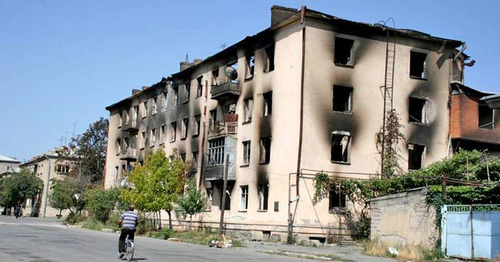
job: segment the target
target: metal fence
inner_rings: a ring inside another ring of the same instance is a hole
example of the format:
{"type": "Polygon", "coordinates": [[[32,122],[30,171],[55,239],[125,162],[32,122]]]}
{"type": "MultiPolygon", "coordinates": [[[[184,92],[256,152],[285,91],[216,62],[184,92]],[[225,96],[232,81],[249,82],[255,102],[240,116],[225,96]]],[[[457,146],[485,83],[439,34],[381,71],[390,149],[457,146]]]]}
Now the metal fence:
{"type": "Polygon", "coordinates": [[[495,259],[500,257],[500,205],[496,204],[494,205],[445,205],[441,208],[442,218],[441,224],[442,228],[441,244],[443,253],[448,256],[469,259],[495,259]]]}

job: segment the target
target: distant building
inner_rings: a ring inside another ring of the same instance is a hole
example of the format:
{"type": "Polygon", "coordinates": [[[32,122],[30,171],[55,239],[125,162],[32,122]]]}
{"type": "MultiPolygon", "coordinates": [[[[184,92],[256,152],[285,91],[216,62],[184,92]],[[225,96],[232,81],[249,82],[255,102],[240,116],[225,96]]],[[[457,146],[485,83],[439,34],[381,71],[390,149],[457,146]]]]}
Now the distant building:
{"type": "Polygon", "coordinates": [[[21,162],[22,161],[17,160],[17,159],[5,156],[0,154],[0,176],[1,176],[8,173],[15,173],[19,171],[19,166],[21,162]]]}
{"type": "MultiPolygon", "coordinates": [[[[59,214],[59,210],[51,207],[48,201],[50,194],[50,188],[53,183],[53,180],[61,180],[67,177],[73,167],[72,162],[67,160],[59,160],[58,153],[57,155],[56,149],[34,157],[30,160],[20,165],[21,168],[27,168],[36,174],[43,182],[43,188],[39,196],[37,196],[32,199],[28,199],[26,203],[25,215],[45,217],[54,217],[59,214]]],[[[66,214],[67,210],[62,213],[66,214]]]]}
{"type": "Polygon", "coordinates": [[[450,135],[452,140],[453,152],[461,148],[469,150],[475,149],[482,150],[486,150],[493,154],[500,154],[500,110],[489,107],[483,98],[494,97],[492,94],[480,92],[464,85],[457,83],[451,83],[451,110],[452,114],[450,135]]]}
{"type": "Polygon", "coordinates": [[[463,52],[463,42],[439,37],[408,29],[394,29],[383,25],[354,22],[304,8],[300,10],[273,6],[270,27],[237,43],[202,61],[182,62],[180,71],[151,86],[132,91],[132,95],[107,107],[110,113],[105,178],[105,187],[123,186],[131,169],[143,163],[147,151],[163,148],[168,155],[177,150],[183,160],[191,163],[191,172],[208,199],[208,208],[199,218],[200,225],[218,226],[220,211],[224,209],[228,229],[243,229],[265,238],[274,235],[286,235],[290,214],[293,210],[294,234],[324,238],[328,236],[345,234],[347,209],[352,208],[344,196],[332,190],[326,199],[314,204],[310,200],[314,193],[312,179],[316,173],[324,171],[338,177],[364,179],[380,177],[381,156],[377,148],[377,137],[388,111],[393,108],[399,113],[406,141],[400,144],[401,165],[406,170],[419,169],[452,154],[450,93],[450,83],[462,83],[467,57],[463,52]],[[225,156],[229,154],[227,191],[222,192],[225,156]],[[227,201],[222,207],[222,198],[225,193],[227,201]],[[303,174],[298,180],[296,173],[303,174]]]}

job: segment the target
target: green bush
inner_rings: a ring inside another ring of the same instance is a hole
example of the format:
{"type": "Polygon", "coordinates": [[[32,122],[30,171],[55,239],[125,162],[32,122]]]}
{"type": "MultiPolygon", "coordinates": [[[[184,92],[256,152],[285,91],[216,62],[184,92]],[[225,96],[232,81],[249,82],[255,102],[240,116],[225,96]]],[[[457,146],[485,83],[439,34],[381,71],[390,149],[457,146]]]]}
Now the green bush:
{"type": "Polygon", "coordinates": [[[173,230],[166,228],[165,228],[160,231],[161,235],[161,236],[163,239],[167,239],[171,237],[173,234],[174,233],[173,230]]]}
{"type": "Polygon", "coordinates": [[[146,218],[140,217],[136,228],[136,232],[138,235],[142,235],[146,234],[146,233],[154,230],[153,226],[150,220],[146,218]]]}
{"type": "Polygon", "coordinates": [[[65,220],[68,224],[72,225],[76,224],[85,220],[85,218],[82,214],[74,213],[70,213],[65,219],[65,220]]]}
{"type": "Polygon", "coordinates": [[[82,227],[85,228],[92,230],[100,231],[104,228],[104,224],[100,221],[96,219],[92,218],[84,221],[82,227]]]}
{"type": "Polygon", "coordinates": [[[95,188],[91,188],[86,191],[84,196],[84,200],[86,204],[84,209],[88,210],[91,215],[102,222],[106,222],[112,212],[119,201],[119,193],[120,193],[118,189],[104,189],[100,187],[95,188]]]}

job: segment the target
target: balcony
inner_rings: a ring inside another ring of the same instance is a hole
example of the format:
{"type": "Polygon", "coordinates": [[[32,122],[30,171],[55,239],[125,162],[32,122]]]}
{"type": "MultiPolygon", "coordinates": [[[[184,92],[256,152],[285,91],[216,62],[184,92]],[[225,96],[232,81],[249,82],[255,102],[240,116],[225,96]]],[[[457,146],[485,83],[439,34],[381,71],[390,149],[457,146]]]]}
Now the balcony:
{"type": "Polygon", "coordinates": [[[138,132],[139,128],[138,121],[136,120],[132,120],[127,122],[123,125],[123,129],[126,133],[127,132],[133,133],[138,132]]]}
{"type": "Polygon", "coordinates": [[[217,100],[226,100],[230,98],[238,98],[240,94],[239,86],[239,82],[233,82],[229,81],[231,82],[221,83],[223,84],[212,85],[211,94],[211,98],[217,100]]]}
{"type": "Polygon", "coordinates": [[[138,150],[129,148],[130,149],[123,150],[120,157],[120,160],[124,160],[128,162],[135,162],[137,159],[137,151],[138,150]]]}
{"type": "Polygon", "coordinates": [[[226,114],[225,117],[225,122],[221,122],[217,121],[213,123],[210,123],[208,131],[208,137],[211,138],[221,137],[231,135],[235,135],[237,134],[238,126],[238,115],[236,114],[226,114]]]}

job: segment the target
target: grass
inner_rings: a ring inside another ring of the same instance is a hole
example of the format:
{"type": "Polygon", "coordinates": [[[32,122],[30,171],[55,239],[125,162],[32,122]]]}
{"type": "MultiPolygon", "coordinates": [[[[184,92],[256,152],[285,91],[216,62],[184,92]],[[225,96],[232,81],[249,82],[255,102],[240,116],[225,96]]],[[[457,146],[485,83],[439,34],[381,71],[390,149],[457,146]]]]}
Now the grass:
{"type": "Polygon", "coordinates": [[[366,254],[374,256],[385,257],[392,257],[397,259],[401,261],[422,261],[437,260],[443,256],[439,248],[427,248],[419,246],[408,245],[402,246],[395,246],[398,252],[397,256],[389,253],[388,249],[390,245],[384,243],[380,243],[376,241],[369,241],[364,243],[364,249],[366,254]]]}
{"type": "MultiPolygon", "coordinates": [[[[163,239],[174,238],[178,239],[181,242],[203,245],[208,245],[211,241],[220,238],[217,232],[209,228],[203,229],[194,229],[194,230],[178,232],[167,229],[164,229],[160,231],[150,231],[143,235],[150,237],[163,239]]],[[[233,247],[244,247],[243,242],[237,239],[230,237],[226,237],[226,239],[231,240],[233,247]]]]}

